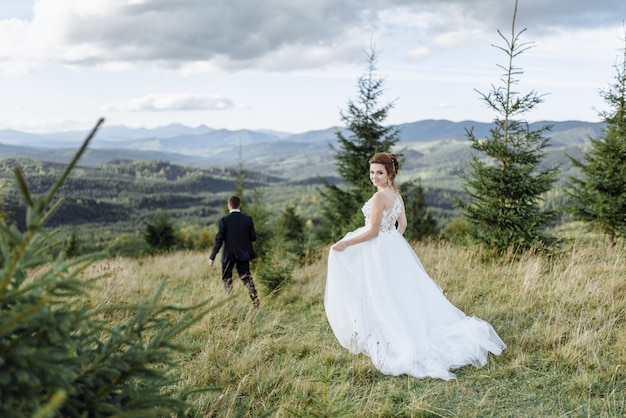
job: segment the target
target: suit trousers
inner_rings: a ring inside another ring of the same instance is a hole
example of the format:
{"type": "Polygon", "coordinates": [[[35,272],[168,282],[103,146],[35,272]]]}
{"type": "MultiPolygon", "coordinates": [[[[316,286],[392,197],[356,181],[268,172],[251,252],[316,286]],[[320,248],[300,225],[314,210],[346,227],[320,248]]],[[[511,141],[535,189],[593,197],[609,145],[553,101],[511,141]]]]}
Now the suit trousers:
{"type": "Polygon", "coordinates": [[[257,293],[253,278],[250,272],[250,261],[245,261],[228,259],[222,261],[222,279],[226,290],[230,293],[232,290],[232,280],[233,270],[236,265],[237,272],[244,285],[248,289],[250,296],[253,300],[257,298],[257,293]]]}

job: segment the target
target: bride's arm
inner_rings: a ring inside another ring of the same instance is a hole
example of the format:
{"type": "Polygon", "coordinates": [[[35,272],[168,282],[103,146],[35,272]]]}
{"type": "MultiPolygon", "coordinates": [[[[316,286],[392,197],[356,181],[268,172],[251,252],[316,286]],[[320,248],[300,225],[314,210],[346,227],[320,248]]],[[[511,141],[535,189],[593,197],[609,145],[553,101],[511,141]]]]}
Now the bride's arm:
{"type": "Polygon", "coordinates": [[[383,197],[378,192],[374,194],[371,204],[370,221],[369,228],[360,234],[348,239],[341,240],[332,246],[333,250],[342,251],[348,246],[358,244],[373,239],[379,235],[384,206],[383,197]]]}

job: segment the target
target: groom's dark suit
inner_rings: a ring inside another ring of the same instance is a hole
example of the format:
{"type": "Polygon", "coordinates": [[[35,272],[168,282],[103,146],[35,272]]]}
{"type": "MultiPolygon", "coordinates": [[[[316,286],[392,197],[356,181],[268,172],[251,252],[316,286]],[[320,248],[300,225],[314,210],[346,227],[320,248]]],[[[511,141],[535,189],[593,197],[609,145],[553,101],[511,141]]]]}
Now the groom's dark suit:
{"type": "Polygon", "coordinates": [[[232,272],[235,265],[239,276],[248,289],[251,297],[256,306],[258,302],[257,294],[252,277],[250,273],[250,262],[256,255],[253,248],[252,242],[256,240],[256,234],[252,218],[242,213],[238,210],[232,210],[229,214],[220,219],[218,225],[218,232],[216,236],[214,245],[210,256],[210,260],[214,260],[217,254],[223,246],[221,261],[222,261],[222,278],[225,287],[228,292],[232,292],[232,272]]]}
{"type": "Polygon", "coordinates": [[[210,258],[214,260],[222,245],[224,246],[221,259],[223,263],[226,261],[249,261],[256,257],[251,243],[256,240],[256,233],[254,227],[252,218],[238,211],[234,210],[219,220],[218,227],[218,231],[210,258]]]}

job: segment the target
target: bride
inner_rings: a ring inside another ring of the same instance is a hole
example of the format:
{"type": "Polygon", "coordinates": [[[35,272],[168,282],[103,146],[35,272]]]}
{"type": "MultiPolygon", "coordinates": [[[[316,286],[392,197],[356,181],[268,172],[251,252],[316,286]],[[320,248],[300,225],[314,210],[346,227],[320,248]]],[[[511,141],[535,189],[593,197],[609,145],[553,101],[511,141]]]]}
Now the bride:
{"type": "Polygon", "coordinates": [[[416,254],[403,236],[407,223],[403,200],[394,182],[399,166],[397,155],[388,153],[379,153],[370,159],[370,178],[377,191],[362,209],[365,216],[365,226],[347,234],[330,248],[324,304],[329,323],[340,344],[353,353],[364,353],[369,356],[377,369],[388,375],[409,375],[417,378],[432,377],[446,380],[456,378],[450,370],[470,364],[480,368],[487,363],[488,353],[500,355],[505,345],[490,324],[478,318],[467,316],[449,302],[437,284],[428,276],[416,254]]]}

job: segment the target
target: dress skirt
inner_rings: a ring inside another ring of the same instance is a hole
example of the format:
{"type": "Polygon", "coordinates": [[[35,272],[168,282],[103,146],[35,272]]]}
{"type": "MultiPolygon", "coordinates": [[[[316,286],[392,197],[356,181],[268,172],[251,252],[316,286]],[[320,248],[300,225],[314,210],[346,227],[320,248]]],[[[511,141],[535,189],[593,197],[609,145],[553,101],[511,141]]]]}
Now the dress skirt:
{"type": "MultiPolygon", "coordinates": [[[[451,370],[470,364],[476,367],[483,367],[487,362],[489,352],[499,355],[506,346],[489,323],[476,317],[469,317],[449,302],[438,285],[430,278],[410,245],[397,230],[392,229],[367,242],[351,246],[341,252],[330,250],[324,303],[327,317],[333,331],[340,344],[353,353],[363,353],[369,356],[377,369],[387,375],[407,375],[419,378],[431,377],[447,380],[455,377],[451,370]]],[[[346,239],[360,233],[360,229],[346,235],[346,239]]]]}

